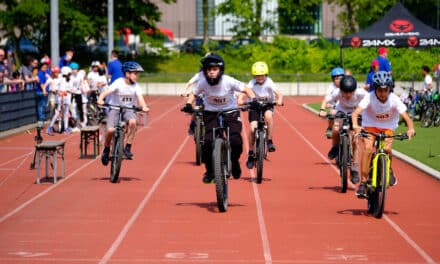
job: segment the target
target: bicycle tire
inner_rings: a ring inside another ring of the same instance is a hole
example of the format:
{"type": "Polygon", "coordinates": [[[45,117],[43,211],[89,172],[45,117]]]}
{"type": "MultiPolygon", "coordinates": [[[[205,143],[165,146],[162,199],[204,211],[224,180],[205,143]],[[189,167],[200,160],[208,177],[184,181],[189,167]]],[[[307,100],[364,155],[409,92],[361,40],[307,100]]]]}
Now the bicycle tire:
{"type": "Polygon", "coordinates": [[[216,188],[216,195],[218,208],[220,212],[226,212],[228,205],[228,195],[227,172],[227,155],[226,151],[225,140],[220,138],[216,138],[214,143],[213,156],[213,161],[214,177],[216,188]]]}
{"type": "Polygon", "coordinates": [[[196,124],[194,133],[195,143],[196,165],[200,165],[202,162],[202,145],[201,141],[202,131],[202,122],[200,118],[196,118],[196,124]]]}
{"type": "Polygon", "coordinates": [[[378,158],[377,165],[378,172],[377,175],[377,182],[378,186],[376,186],[377,196],[376,207],[374,212],[374,216],[377,218],[381,218],[382,217],[385,205],[387,187],[389,182],[388,178],[389,176],[387,165],[387,161],[386,156],[382,155],[378,158]]]}
{"type": "Polygon", "coordinates": [[[340,148],[339,163],[341,186],[341,193],[346,193],[347,189],[348,178],[349,162],[349,139],[347,135],[345,135],[340,137],[340,148]]]}
{"type": "Polygon", "coordinates": [[[421,126],[425,128],[426,128],[430,127],[433,122],[433,114],[435,110],[434,108],[433,110],[433,106],[428,106],[425,113],[423,115],[421,119],[421,126]]]}
{"type": "Polygon", "coordinates": [[[264,134],[264,131],[258,131],[257,143],[257,149],[256,153],[257,159],[257,183],[260,184],[262,183],[263,175],[263,164],[265,156],[265,144],[266,138],[264,134]]]}
{"type": "Polygon", "coordinates": [[[113,147],[113,155],[111,160],[110,175],[110,182],[115,184],[118,180],[121,166],[123,157],[123,146],[124,136],[123,132],[120,132],[120,135],[115,135],[113,147]]]}

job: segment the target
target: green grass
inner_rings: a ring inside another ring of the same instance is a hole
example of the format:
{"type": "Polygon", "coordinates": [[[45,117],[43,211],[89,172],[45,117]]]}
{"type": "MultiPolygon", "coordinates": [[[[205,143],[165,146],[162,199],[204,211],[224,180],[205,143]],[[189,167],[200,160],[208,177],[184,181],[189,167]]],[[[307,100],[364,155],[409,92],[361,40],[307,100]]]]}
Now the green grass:
{"type": "MultiPolygon", "coordinates": [[[[416,121],[414,124],[416,132],[416,136],[409,141],[399,141],[395,140],[393,143],[393,149],[394,149],[436,170],[440,171],[440,127],[436,127],[424,128],[420,127],[420,122],[416,121]]],[[[404,120],[399,126],[395,133],[401,133],[406,131],[406,126],[404,120]]],[[[321,103],[312,103],[307,105],[315,110],[319,110],[321,103]]]]}

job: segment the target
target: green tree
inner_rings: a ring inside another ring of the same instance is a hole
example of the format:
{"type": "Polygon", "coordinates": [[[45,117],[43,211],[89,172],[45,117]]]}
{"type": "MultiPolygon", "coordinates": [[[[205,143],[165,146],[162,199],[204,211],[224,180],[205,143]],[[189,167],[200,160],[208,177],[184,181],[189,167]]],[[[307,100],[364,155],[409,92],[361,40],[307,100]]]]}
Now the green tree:
{"type": "Polygon", "coordinates": [[[292,34],[292,28],[298,25],[311,24],[315,23],[316,19],[311,11],[316,8],[322,3],[322,0],[278,0],[278,19],[279,29],[280,33],[285,34],[292,34]]]}
{"type": "MultiPolygon", "coordinates": [[[[262,17],[263,4],[263,0],[227,0],[217,5],[216,9],[216,13],[227,16],[226,21],[234,23],[231,29],[231,31],[235,33],[237,37],[241,38],[244,37],[250,37],[256,39],[262,35],[263,30],[272,30],[275,28],[271,21],[263,20],[262,17]]],[[[270,16],[269,12],[266,13],[270,16]]]]}

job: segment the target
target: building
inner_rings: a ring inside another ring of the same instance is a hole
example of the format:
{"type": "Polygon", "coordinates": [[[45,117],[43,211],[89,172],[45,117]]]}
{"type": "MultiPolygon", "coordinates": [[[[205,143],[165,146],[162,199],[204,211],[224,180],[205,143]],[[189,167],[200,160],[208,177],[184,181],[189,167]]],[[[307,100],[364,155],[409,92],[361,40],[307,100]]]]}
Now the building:
{"type": "MultiPolygon", "coordinates": [[[[172,4],[165,4],[164,2],[156,0],[155,2],[162,12],[161,22],[157,24],[158,27],[167,28],[173,31],[177,42],[182,43],[185,39],[203,35],[203,23],[202,0],[178,0],[172,4]]],[[[311,10],[318,21],[311,25],[300,25],[293,28],[290,35],[297,36],[303,38],[313,38],[321,34],[327,38],[340,38],[342,34],[337,25],[337,15],[339,10],[336,6],[330,5],[326,1],[311,10]]],[[[208,35],[213,38],[230,38],[233,34],[229,31],[232,22],[226,22],[227,17],[221,17],[211,18],[210,17],[208,35]]],[[[276,15],[277,7],[277,0],[269,0],[264,1],[263,12],[263,19],[274,22],[274,24],[278,24],[278,20],[276,15]]],[[[209,0],[209,6],[210,8],[225,0],[209,0]]],[[[269,36],[278,34],[278,28],[274,31],[270,32],[264,32],[264,35],[269,36]]]]}

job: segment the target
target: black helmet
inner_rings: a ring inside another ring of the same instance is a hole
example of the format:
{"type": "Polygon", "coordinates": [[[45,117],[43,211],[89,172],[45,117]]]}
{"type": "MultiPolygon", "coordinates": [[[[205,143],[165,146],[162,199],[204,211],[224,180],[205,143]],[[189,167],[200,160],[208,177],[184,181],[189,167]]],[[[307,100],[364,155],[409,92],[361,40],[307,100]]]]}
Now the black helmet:
{"type": "Polygon", "coordinates": [[[122,66],[122,71],[123,73],[128,72],[143,72],[144,70],[140,64],[134,61],[127,61],[129,62],[125,62],[122,66]]]}
{"type": "Polygon", "coordinates": [[[201,60],[202,67],[204,75],[207,81],[210,85],[217,85],[224,72],[225,66],[225,64],[223,58],[219,55],[214,53],[210,53],[201,60]],[[215,67],[213,66],[218,66],[220,67],[220,71],[216,78],[209,78],[207,74],[207,71],[209,67],[215,67]]]}
{"type": "Polygon", "coordinates": [[[374,89],[381,88],[385,88],[389,87],[390,89],[393,88],[393,81],[391,75],[387,72],[384,71],[375,72],[372,78],[373,82],[373,87],[374,89]]]}
{"type": "Polygon", "coordinates": [[[346,76],[343,76],[340,82],[340,89],[345,92],[351,92],[355,91],[357,87],[357,83],[354,77],[348,75],[344,75],[346,76]]]}
{"type": "Polygon", "coordinates": [[[104,67],[100,67],[98,70],[98,74],[101,75],[101,76],[106,74],[106,69],[104,67]]]}

